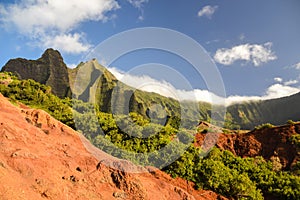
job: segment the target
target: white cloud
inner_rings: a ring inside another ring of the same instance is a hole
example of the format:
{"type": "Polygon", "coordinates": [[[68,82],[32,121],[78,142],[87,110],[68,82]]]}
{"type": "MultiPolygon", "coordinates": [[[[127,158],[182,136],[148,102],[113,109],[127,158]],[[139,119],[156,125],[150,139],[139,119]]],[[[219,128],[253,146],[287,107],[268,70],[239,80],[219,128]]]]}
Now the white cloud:
{"type": "Polygon", "coordinates": [[[287,68],[293,68],[299,70],[300,70],[300,62],[297,63],[293,65],[289,66],[285,67],[287,68]]]}
{"type": "Polygon", "coordinates": [[[290,80],[285,82],[284,81],[284,85],[288,86],[297,84],[298,82],[298,80],[290,80]]]}
{"type": "Polygon", "coordinates": [[[144,16],[142,15],[141,14],[138,18],[138,20],[143,21],[144,20],[144,16]]]}
{"type": "Polygon", "coordinates": [[[244,102],[255,101],[262,100],[262,97],[258,96],[245,96],[233,95],[226,98],[226,104],[227,106],[237,103],[244,102]]]}
{"type": "MultiPolygon", "coordinates": [[[[81,52],[76,50],[72,51],[70,49],[65,52],[74,53],[82,52],[89,44],[83,44],[79,39],[77,34],[70,34],[78,25],[88,20],[99,21],[107,21],[106,12],[120,8],[116,0],[91,0],[87,1],[79,0],[20,0],[18,3],[2,5],[0,9],[0,21],[2,26],[7,29],[15,29],[20,33],[35,41],[42,43],[49,38],[57,39],[57,35],[63,35],[68,36],[68,42],[74,42],[75,47],[81,48],[81,52]],[[77,44],[81,43],[81,45],[77,44]]],[[[68,44],[66,45],[70,46],[73,44],[68,44]]]]}
{"type": "Polygon", "coordinates": [[[149,0],[127,0],[130,4],[134,6],[135,8],[142,9],[142,8],[144,4],[149,2],[149,0]]]}
{"type": "Polygon", "coordinates": [[[194,89],[189,91],[185,90],[180,90],[175,88],[169,83],[165,81],[159,81],[152,78],[148,76],[138,76],[127,74],[115,68],[108,68],[108,70],[114,74],[116,78],[129,85],[133,87],[144,91],[157,93],[167,97],[171,97],[181,101],[187,100],[194,101],[200,101],[219,104],[225,103],[226,106],[236,103],[246,101],[254,101],[271,99],[283,97],[291,95],[300,92],[300,88],[299,88],[277,83],[270,86],[265,92],[262,96],[240,96],[236,95],[234,96],[230,96],[225,99],[218,96],[207,90],[194,89]]]}
{"type": "Polygon", "coordinates": [[[140,15],[138,16],[138,20],[141,21],[145,20],[144,19],[144,10],[143,8],[145,4],[149,2],[149,0],[127,0],[129,3],[140,11],[140,15]]]}
{"type": "MultiPolygon", "coordinates": [[[[121,80],[123,78],[126,73],[125,72],[113,67],[107,67],[108,70],[119,80],[121,80]]],[[[100,62],[101,65],[106,66],[106,62],[107,63],[104,59],[102,62],[100,62]]]]}
{"type": "Polygon", "coordinates": [[[114,74],[115,77],[119,80],[125,83],[130,86],[144,91],[151,92],[159,93],[160,94],[168,97],[177,98],[175,94],[175,88],[169,83],[165,81],[159,81],[155,79],[145,75],[141,76],[134,75],[123,72],[115,68],[108,68],[109,71],[114,74]]]}
{"type": "Polygon", "coordinates": [[[274,81],[281,83],[283,80],[281,77],[276,77],[275,76],[274,81]]]}
{"type": "Polygon", "coordinates": [[[66,64],[68,68],[69,68],[73,69],[77,67],[77,65],[75,64],[66,64]]]}
{"type": "Polygon", "coordinates": [[[231,105],[235,103],[252,101],[265,100],[279,98],[292,95],[297,93],[300,92],[300,88],[294,87],[292,87],[285,85],[277,83],[277,84],[272,85],[268,88],[267,89],[264,95],[260,96],[230,96],[226,98],[226,105],[231,105]]]}
{"type": "Polygon", "coordinates": [[[300,92],[300,88],[288,86],[280,84],[273,84],[275,85],[271,85],[267,90],[266,93],[262,98],[263,100],[268,99],[278,98],[287,96],[300,92]]]}
{"type": "Polygon", "coordinates": [[[273,43],[268,42],[262,45],[256,44],[244,44],[236,46],[233,47],[228,49],[226,48],[222,48],[217,50],[214,56],[214,60],[219,63],[225,65],[230,65],[239,60],[250,62],[252,62],[254,66],[259,66],[264,63],[277,59],[277,57],[273,51],[271,50],[272,44],[273,43]]]}
{"type": "Polygon", "coordinates": [[[171,83],[164,81],[160,81],[148,76],[138,76],[130,74],[127,74],[115,68],[108,68],[109,71],[114,74],[115,77],[130,86],[144,91],[157,93],[167,97],[171,97],[178,100],[182,101],[187,100],[194,101],[215,102],[219,103],[225,100],[206,90],[202,90],[198,89],[188,91],[186,90],[180,90],[175,88],[171,83]]]}
{"type": "Polygon", "coordinates": [[[77,33],[73,34],[65,34],[54,36],[49,36],[51,37],[46,36],[46,37],[41,40],[43,40],[42,47],[45,48],[51,47],[55,49],[59,49],[61,51],[68,53],[73,53],[77,54],[88,51],[90,49],[91,45],[83,43],[82,40],[82,35],[81,35],[77,33]]]}
{"type": "Polygon", "coordinates": [[[209,18],[210,20],[212,16],[214,14],[218,8],[218,6],[214,6],[206,5],[208,6],[204,6],[198,13],[199,18],[200,17],[205,16],[209,18]]]}

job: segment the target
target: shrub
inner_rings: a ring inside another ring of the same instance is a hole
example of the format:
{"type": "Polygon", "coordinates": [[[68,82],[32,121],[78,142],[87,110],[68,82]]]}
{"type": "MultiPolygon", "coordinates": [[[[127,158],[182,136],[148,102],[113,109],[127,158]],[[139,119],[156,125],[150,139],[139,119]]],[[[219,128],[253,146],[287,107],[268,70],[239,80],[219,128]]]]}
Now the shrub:
{"type": "Polygon", "coordinates": [[[286,123],[290,125],[295,125],[293,124],[297,123],[292,120],[288,120],[286,123]]]}
{"type": "Polygon", "coordinates": [[[255,130],[260,130],[270,128],[276,127],[270,123],[264,123],[266,124],[262,124],[255,127],[255,130]]]}

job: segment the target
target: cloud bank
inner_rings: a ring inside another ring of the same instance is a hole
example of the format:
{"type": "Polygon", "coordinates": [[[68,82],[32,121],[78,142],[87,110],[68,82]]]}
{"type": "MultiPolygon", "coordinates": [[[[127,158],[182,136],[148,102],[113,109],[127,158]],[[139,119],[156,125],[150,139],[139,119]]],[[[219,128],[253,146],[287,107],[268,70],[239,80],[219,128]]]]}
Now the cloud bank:
{"type": "Polygon", "coordinates": [[[21,0],[17,3],[9,4],[0,4],[0,22],[3,27],[8,30],[14,30],[37,42],[40,47],[51,47],[59,49],[61,51],[69,53],[81,53],[87,51],[91,45],[84,41],[83,33],[76,33],[76,28],[82,23],[86,21],[105,21],[109,18],[106,15],[107,12],[120,8],[116,0],[91,0],[87,1],[77,0],[21,0]]]}
{"type": "MultiPolygon", "coordinates": [[[[271,99],[285,97],[300,92],[300,87],[293,87],[286,84],[288,82],[281,83],[276,83],[272,85],[267,88],[263,95],[259,96],[230,96],[225,99],[218,96],[207,90],[196,89],[188,91],[186,90],[180,90],[175,88],[169,83],[165,81],[159,81],[155,79],[148,76],[139,76],[128,74],[119,70],[115,68],[108,68],[108,70],[114,74],[116,78],[129,85],[133,87],[144,91],[157,93],[167,97],[171,97],[180,101],[188,100],[189,101],[201,101],[211,103],[220,104],[224,104],[228,106],[232,104],[247,101],[254,101],[271,99]]],[[[282,79],[277,79],[280,80],[282,81],[282,79]]]]}
{"type": "Polygon", "coordinates": [[[254,66],[259,66],[270,61],[278,59],[277,58],[277,57],[273,51],[271,49],[272,45],[271,41],[261,45],[259,44],[244,44],[232,47],[233,48],[222,48],[217,50],[214,56],[214,60],[219,63],[225,65],[231,65],[235,62],[240,60],[241,61],[251,62],[254,66]]]}

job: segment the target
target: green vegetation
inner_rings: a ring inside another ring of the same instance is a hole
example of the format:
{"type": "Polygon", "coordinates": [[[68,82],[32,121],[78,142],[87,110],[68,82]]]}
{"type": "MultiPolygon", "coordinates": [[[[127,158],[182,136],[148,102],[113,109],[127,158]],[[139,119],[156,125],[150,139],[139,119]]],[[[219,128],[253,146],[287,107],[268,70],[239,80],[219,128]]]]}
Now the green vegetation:
{"type": "Polygon", "coordinates": [[[6,79],[9,84],[0,84],[0,92],[5,96],[11,99],[11,101],[18,101],[31,107],[36,108],[43,109],[55,118],[60,121],[73,128],[74,128],[74,125],[72,111],[69,105],[71,100],[68,98],[62,100],[56,96],[51,93],[51,87],[38,83],[31,79],[27,80],[19,80],[15,77],[8,73],[2,73],[1,77],[6,77],[6,79]]]}
{"type": "MultiPolygon", "coordinates": [[[[0,74],[0,91],[4,96],[8,97],[13,101],[18,101],[35,108],[39,108],[49,112],[52,116],[66,124],[81,132],[96,146],[110,154],[121,158],[128,159],[136,163],[146,165],[154,165],[159,167],[163,167],[163,170],[175,177],[179,176],[187,180],[195,182],[197,188],[209,189],[230,198],[239,199],[263,199],[264,194],[279,199],[293,200],[300,199],[300,179],[299,175],[300,163],[296,164],[291,172],[282,172],[271,162],[266,162],[262,157],[250,158],[242,158],[234,156],[231,152],[223,151],[215,148],[204,158],[200,157],[202,150],[192,145],[193,135],[195,131],[183,128],[178,128],[178,119],[174,118],[166,124],[159,124],[155,123],[143,115],[136,112],[131,112],[127,115],[123,114],[114,115],[109,113],[102,112],[98,104],[87,103],[80,100],[61,99],[53,95],[50,87],[38,83],[32,80],[19,80],[9,74],[0,74]],[[170,165],[164,166],[163,163],[169,163],[170,165]],[[179,158],[173,157],[177,155],[181,155],[179,158]]],[[[295,144],[299,145],[299,134],[290,139],[295,144]]],[[[263,124],[257,128],[273,127],[269,124],[263,124]]]]}
{"type": "Polygon", "coordinates": [[[295,135],[291,136],[290,141],[299,148],[300,148],[300,134],[295,135]]]}
{"type": "Polygon", "coordinates": [[[286,124],[293,125],[297,123],[299,123],[292,120],[288,120],[286,123],[286,124]]]}
{"type": "Polygon", "coordinates": [[[255,127],[255,130],[259,130],[271,128],[275,127],[275,126],[269,123],[264,123],[266,124],[262,124],[255,127]]]}
{"type": "Polygon", "coordinates": [[[175,162],[168,166],[165,170],[173,176],[179,176],[196,183],[197,187],[206,189],[210,189],[226,196],[236,199],[263,199],[261,194],[268,194],[281,199],[300,199],[300,176],[295,176],[288,172],[279,172],[273,171],[273,167],[271,162],[266,162],[262,157],[250,158],[242,158],[234,156],[231,152],[226,151],[222,151],[216,148],[213,149],[208,156],[203,159],[199,159],[199,150],[191,146],[186,153],[179,159],[175,162]]]}

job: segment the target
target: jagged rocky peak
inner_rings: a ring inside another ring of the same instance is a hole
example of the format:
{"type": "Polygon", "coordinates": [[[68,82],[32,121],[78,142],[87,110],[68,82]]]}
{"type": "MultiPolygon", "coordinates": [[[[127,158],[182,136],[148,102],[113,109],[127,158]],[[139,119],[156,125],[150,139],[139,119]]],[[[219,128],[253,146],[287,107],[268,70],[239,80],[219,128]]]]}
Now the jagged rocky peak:
{"type": "Polygon", "coordinates": [[[69,82],[68,70],[59,51],[50,48],[45,51],[39,59],[35,60],[29,60],[21,58],[13,59],[9,60],[2,69],[2,71],[12,72],[16,74],[20,79],[32,79],[38,82],[46,85],[51,86],[53,94],[54,94],[62,98],[64,97],[71,96],[71,92],[69,82]]]}
{"type": "Polygon", "coordinates": [[[63,58],[59,51],[57,50],[55,50],[51,48],[48,49],[44,52],[39,60],[42,60],[46,62],[49,61],[54,60],[54,59],[59,61],[62,62],[63,62],[63,58]]]}

